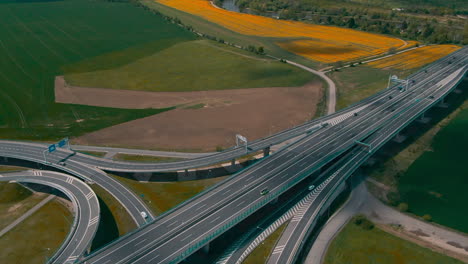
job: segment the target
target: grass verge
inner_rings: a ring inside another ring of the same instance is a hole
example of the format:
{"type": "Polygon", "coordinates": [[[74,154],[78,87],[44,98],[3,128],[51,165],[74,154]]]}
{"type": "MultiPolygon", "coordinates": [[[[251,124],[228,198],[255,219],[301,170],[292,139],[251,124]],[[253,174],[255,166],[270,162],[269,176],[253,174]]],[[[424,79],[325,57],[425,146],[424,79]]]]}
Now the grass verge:
{"type": "Polygon", "coordinates": [[[103,157],[108,153],[106,152],[90,151],[78,151],[76,152],[82,153],[84,154],[93,156],[98,157],[103,157]]]}
{"type": "Polygon", "coordinates": [[[176,182],[139,182],[133,179],[114,175],[110,175],[128,187],[143,199],[146,204],[151,208],[154,214],[159,215],[201,192],[213,185],[225,179],[227,177],[222,177],[192,181],[176,182]]]}
{"type": "Polygon", "coordinates": [[[376,227],[369,229],[350,221],[332,242],[327,252],[324,263],[327,264],[358,264],[369,263],[388,264],[402,263],[409,264],[462,264],[462,262],[435,252],[394,236],[376,227]]]}
{"type": "Polygon", "coordinates": [[[284,230],[287,226],[289,222],[287,222],[282,225],[262,242],[258,247],[253,250],[243,262],[243,264],[253,264],[266,263],[269,257],[277,242],[280,238],[284,230]]]}
{"type": "Polygon", "coordinates": [[[55,199],[45,205],[38,211],[0,238],[0,258],[2,263],[46,263],[47,259],[54,255],[55,251],[60,247],[63,241],[67,236],[73,221],[73,215],[65,206],[55,199]]]}
{"type": "Polygon", "coordinates": [[[113,157],[114,160],[129,161],[148,162],[170,162],[184,160],[180,158],[164,157],[149,156],[143,155],[135,155],[119,153],[113,157]]]}

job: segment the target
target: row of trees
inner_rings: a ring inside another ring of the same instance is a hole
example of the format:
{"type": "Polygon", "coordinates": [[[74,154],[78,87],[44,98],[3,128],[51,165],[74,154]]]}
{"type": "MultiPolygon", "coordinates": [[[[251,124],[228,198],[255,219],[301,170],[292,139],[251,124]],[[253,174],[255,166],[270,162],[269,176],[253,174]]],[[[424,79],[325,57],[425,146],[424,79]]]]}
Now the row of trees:
{"type": "Polygon", "coordinates": [[[238,0],[237,3],[242,10],[248,8],[255,13],[262,15],[277,17],[281,19],[310,21],[316,24],[331,25],[356,29],[383,34],[388,34],[404,38],[418,40],[422,42],[435,43],[443,43],[468,44],[468,22],[462,19],[454,17],[448,19],[440,16],[448,13],[454,13],[447,8],[432,8],[438,12],[432,11],[428,13],[435,13],[439,16],[433,17],[414,15],[419,9],[415,8],[411,9],[411,14],[394,10],[380,11],[359,6],[355,8],[320,7],[305,0],[238,0]]]}

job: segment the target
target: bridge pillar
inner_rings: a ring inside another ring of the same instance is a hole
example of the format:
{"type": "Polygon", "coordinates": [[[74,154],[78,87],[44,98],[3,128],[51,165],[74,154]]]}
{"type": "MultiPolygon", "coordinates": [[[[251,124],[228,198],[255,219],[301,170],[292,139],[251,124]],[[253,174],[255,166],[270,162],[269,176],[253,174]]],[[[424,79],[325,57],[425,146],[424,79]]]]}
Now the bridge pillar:
{"type": "Polygon", "coordinates": [[[3,160],[6,164],[8,161],[8,157],[3,157],[3,160]]]}
{"type": "Polygon", "coordinates": [[[445,102],[445,98],[440,99],[442,100],[437,104],[437,107],[442,108],[448,108],[449,105],[445,102]]]}
{"type": "Polygon", "coordinates": [[[420,123],[426,124],[427,123],[430,121],[430,118],[425,116],[425,113],[423,113],[417,121],[420,123]]]}
{"type": "Polygon", "coordinates": [[[455,89],[453,92],[456,94],[462,94],[463,91],[460,89],[455,89]]]}
{"type": "Polygon", "coordinates": [[[393,141],[398,142],[396,143],[401,143],[406,140],[406,136],[403,135],[399,133],[394,137],[393,141]]]}
{"type": "Polygon", "coordinates": [[[263,153],[264,157],[266,157],[270,155],[270,147],[266,147],[265,149],[264,147],[263,153]]]}
{"type": "Polygon", "coordinates": [[[206,244],[205,247],[204,245],[202,249],[204,253],[208,254],[210,251],[210,243],[206,244]]]}
{"type": "Polygon", "coordinates": [[[231,166],[234,166],[236,163],[236,159],[232,159],[231,162],[231,166]]]}

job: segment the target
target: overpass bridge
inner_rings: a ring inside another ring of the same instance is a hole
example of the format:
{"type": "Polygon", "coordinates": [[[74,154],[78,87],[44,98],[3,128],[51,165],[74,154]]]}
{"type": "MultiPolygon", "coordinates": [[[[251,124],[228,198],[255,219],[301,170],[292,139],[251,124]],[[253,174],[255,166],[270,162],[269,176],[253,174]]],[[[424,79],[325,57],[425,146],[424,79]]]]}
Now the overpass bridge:
{"type": "Polygon", "coordinates": [[[61,173],[49,171],[32,170],[27,171],[4,173],[0,175],[0,182],[23,182],[40,184],[49,186],[60,191],[70,199],[73,205],[74,219],[71,229],[61,247],[55,253],[48,262],[56,264],[70,264],[74,263],[85,254],[90,247],[98,227],[100,216],[100,209],[98,199],[93,190],[85,183],[69,175],[61,173]]]}
{"type": "MultiPolygon", "coordinates": [[[[386,96],[372,101],[363,109],[337,126],[326,126],[283,149],[266,159],[261,160],[253,166],[235,175],[161,216],[154,221],[135,232],[124,237],[86,258],[84,263],[178,263],[271,201],[313,173],[318,171],[331,161],[355,148],[358,142],[363,142],[372,146],[379,146],[378,142],[368,141],[381,133],[389,138],[394,136],[393,128],[398,132],[429,108],[438,103],[451,91],[466,74],[467,68],[468,48],[463,48],[414,75],[406,92],[395,87],[387,91],[386,96]],[[268,195],[261,195],[261,190],[269,189],[268,195]]],[[[372,151],[365,151],[367,156],[372,151]]],[[[352,169],[341,170],[346,172],[352,169]]]]}
{"type": "Polygon", "coordinates": [[[235,147],[223,152],[187,161],[159,164],[147,164],[109,161],[60,149],[48,157],[48,162],[42,159],[43,144],[9,141],[0,141],[0,156],[27,160],[47,165],[72,174],[90,182],[96,183],[111,193],[131,215],[140,228],[134,232],[118,240],[86,258],[86,263],[172,263],[180,261],[271,201],[312,173],[318,171],[331,161],[355,147],[357,142],[365,143],[367,138],[380,131],[399,116],[409,113],[416,107],[427,101],[437,102],[437,93],[442,93],[441,100],[448,91],[441,88],[456,84],[446,78],[463,78],[466,68],[467,49],[464,48],[410,76],[408,91],[403,91],[394,86],[335,114],[315,120],[264,139],[258,140],[250,143],[247,152],[262,150],[267,151],[270,146],[285,140],[302,135],[302,139],[282,149],[275,154],[261,161],[157,218],[154,217],[144,203],[134,194],[118,182],[107,176],[101,169],[112,171],[137,172],[176,171],[184,169],[201,167],[232,159],[246,154],[245,148],[235,147]],[[140,215],[144,210],[149,216],[149,223],[140,215]],[[268,188],[269,192],[266,196],[259,195],[260,191],[268,188]]]}

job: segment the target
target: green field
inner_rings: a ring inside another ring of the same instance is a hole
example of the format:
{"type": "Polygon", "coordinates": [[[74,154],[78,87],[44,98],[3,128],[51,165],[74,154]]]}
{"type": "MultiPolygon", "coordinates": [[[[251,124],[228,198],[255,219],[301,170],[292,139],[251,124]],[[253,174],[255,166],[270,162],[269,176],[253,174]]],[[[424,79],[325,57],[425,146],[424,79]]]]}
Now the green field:
{"type": "Polygon", "coordinates": [[[135,194],[139,195],[142,199],[152,210],[154,214],[159,215],[201,192],[207,189],[211,186],[227,178],[226,177],[222,177],[190,181],[176,182],[141,182],[128,178],[114,175],[110,175],[121,182],[132,190],[135,194]]]}
{"type": "Polygon", "coordinates": [[[120,3],[104,1],[78,0],[66,0],[49,2],[0,3],[0,36],[0,57],[0,111],[7,114],[0,115],[0,138],[55,139],[65,136],[73,136],[130,120],[158,113],[159,109],[127,110],[60,104],[54,103],[54,77],[70,71],[67,65],[82,61],[85,67],[87,59],[126,49],[134,50],[129,56],[120,56],[111,61],[105,60],[91,67],[73,68],[74,71],[95,70],[102,70],[120,66],[142,57],[147,56],[174,43],[195,39],[194,34],[166,21],[161,17],[127,3],[120,3]]]}
{"type": "Polygon", "coordinates": [[[247,52],[208,40],[200,40],[176,44],[152,55],[115,69],[66,75],[67,82],[75,86],[94,87],[133,90],[142,90],[159,92],[166,91],[196,91],[247,88],[268,87],[300,86],[315,78],[309,73],[293,66],[276,61],[259,57],[247,52]]]}
{"type": "Polygon", "coordinates": [[[363,65],[353,67],[343,68],[338,71],[333,71],[326,74],[336,83],[337,89],[337,102],[336,109],[338,110],[358,102],[386,88],[388,83],[389,76],[395,74],[400,77],[404,77],[419,69],[405,70],[407,71],[397,70],[386,70],[371,68],[363,65]]]}
{"type": "Polygon", "coordinates": [[[465,187],[468,186],[468,167],[466,163],[467,159],[468,139],[466,132],[468,129],[468,107],[465,107],[455,118],[436,135],[431,147],[432,151],[426,152],[416,160],[402,176],[399,182],[399,189],[402,201],[408,203],[410,212],[421,216],[425,214],[430,214],[435,222],[468,233],[468,210],[466,210],[466,201],[468,201],[468,194],[465,187]]]}
{"type": "Polygon", "coordinates": [[[41,263],[46,263],[48,258],[52,257],[62,244],[69,232],[73,221],[73,215],[65,206],[55,199],[48,203],[13,229],[0,238],[0,255],[1,263],[22,263],[26,264],[41,263]]]}
{"type": "Polygon", "coordinates": [[[271,254],[271,253],[279,239],[280,239],[282,234],[284,230],[287,226],[289,222],[287,222],[283,224],[276,230],[271,234],[257,247],[252,251],[242,263],[245,264],[251,264],[266,263],[271,254]]]}
{"type": "Polygon", "coordinates": [[[375,227],[370,230],[366,230],[350,221],[345,227],[331,243],[326,255],[324,263],[327,264],[422,264],[462,264],[462,262],[421,247],[417,245],[394,236],[375,227]]]}

